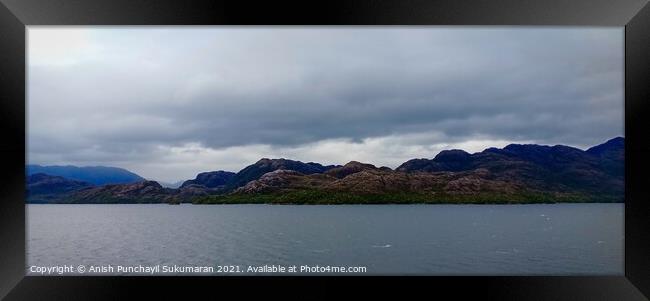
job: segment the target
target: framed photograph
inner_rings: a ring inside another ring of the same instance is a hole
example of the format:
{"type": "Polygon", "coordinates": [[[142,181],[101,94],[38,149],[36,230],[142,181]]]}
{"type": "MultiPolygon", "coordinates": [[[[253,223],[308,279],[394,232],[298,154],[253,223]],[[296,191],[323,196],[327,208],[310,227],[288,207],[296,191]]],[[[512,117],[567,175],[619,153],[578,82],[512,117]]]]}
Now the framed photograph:
{"type": "Polygon", "coordinates": [[[647,138],[650,61],[650,5],[645,1],[355,1],[242,3],[234,1],[36,1],[0,0],[0,67],[3,179],[0,224],[0,297],[10,300],[132,299],[137,295],[188,298],[189,293],[215,297],[233,293],[248,297],[339,296],[345,289],[366,296],[448,295],[493,300],[647,300],[650,295],[650,212],[647,200],[650,142],[647,138]]]}

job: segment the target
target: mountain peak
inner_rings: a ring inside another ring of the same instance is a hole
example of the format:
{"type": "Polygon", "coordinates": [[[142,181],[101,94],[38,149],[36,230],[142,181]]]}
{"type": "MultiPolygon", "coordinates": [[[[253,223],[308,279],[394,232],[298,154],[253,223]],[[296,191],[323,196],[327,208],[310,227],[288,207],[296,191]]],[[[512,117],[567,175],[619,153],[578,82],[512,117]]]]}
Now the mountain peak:
{"type": "Polygon", "coordinates": [[[590,148],[585,152],[595,155],[601,155],[604,153],[612,151],[619,151],[624,150],[625,144],[625,138],[621,137],[615,137],[601,144],[594,146],[590,148]]]}
{"type": "Polygon", "coordinates": [[[200,185],[204,186],[208,188],[214,188],[225,185],[236,173],[220,170],[217,171],[203,172],[198,174],[193,180],[188,180],[183,183],[180,188],[186,187],[190,185],[200,185]]]}
{"type": "Polygon", "coordinates": [[[364,163],[357,161],[350,161],[343,166],[346,167],[354,167],[354,166],[370,168],[377,168],[373,165],[368,163],[364,163]]]}
{"type": "Polygon", "coordinates": [[[226,184],[228,188],[233,189],[246,185],[247,183],[258,179],[266,173],[281,169],[296,171],[307,175],[309,174],[322,173],[329,168],[320,164],[311,162],[307,163],[283,158],[277,159],[262,158],[255,163],[246,167],[233,176],[226,184]]]}
{"type": "Polygon", "coordinates": [[[325,172],[326,174],[340,179],[345,177],[351,174],[359,172],[366,170],[373,170],[377,169],[375,165],[360,162],[356,161],[351,161],[343,166],[330,169],[325,172]]]}
{"type": "Polygon", "coordinates": [[[434,158],[434,160],[462,160],[467,158],[471,155],[470,154],[463,150],[457,149],[453,149],[449,150],[444,150],[438,153],[434,158]]]}
{"type": "Polygon", "coordinates": [[[504,150],[517,152],[522,151],[527,151],[535,149],[543,150],[547,150],[551,148],[552,147],[547,145],[531,144],[509,144],[502,149],[504,150]]]}

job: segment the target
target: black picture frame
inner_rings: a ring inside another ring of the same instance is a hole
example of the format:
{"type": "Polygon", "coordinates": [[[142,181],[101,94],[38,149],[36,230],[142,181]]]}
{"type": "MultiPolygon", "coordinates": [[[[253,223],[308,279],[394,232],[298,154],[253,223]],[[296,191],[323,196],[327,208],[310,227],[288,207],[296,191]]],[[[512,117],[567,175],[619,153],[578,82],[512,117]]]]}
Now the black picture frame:
{"type": "Polygon", "coordinates": [[[404,298],[415,293],[425,297],[437,297],[447,293],[456,298],[471,296],[492,300],[646,300],[650,293],[650,210],[649,201],[650,140],[646,135],[649,127],[650,74],[650,6],[646,0],[606,1],[602,0],[544,1],[516,0],[433,1],[421,0],[381,1],[302,1],[298,2],[254,1],[80,0],[0,0],[0,131],[0,163],[3,179],[0,184],[0,296],[10,300],[48,300],[129,299],[139,296],[151,297],[157,295],[187,298],[188,294],[206,294],[211,299],[235,292],[237,296],[322,297],[349,297],[350,293],[365,298],[369,293],[404,298]],[[546,25],[625,26],[625,176],[626,180],[625,219],[625,271],[622,277],[317,277],[42,277],[25,276],[25,223],[24,176],[26,124],[25,95],[25,25],[170,25],[507,25],[546,25]]]}

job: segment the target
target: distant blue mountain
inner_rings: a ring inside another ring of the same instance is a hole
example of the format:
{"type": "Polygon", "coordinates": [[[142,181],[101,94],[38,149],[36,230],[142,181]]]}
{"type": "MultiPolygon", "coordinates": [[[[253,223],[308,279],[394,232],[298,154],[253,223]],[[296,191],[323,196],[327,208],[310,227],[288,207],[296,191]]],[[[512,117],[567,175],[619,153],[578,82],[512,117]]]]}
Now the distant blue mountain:
{"type": "Polygon", "coordinates": [[[86,182],[96,185],[133,183],[136,182],[144,181],[145,179],[138,175],[125,169],[113,167],[99,166],[94,166],[80,167],[68,165],[69,166],[54,166],[26,165],[26,173],[28,177],[34,174],[41,173],[53,176],[59,176],[67,179],[86,182]]]}

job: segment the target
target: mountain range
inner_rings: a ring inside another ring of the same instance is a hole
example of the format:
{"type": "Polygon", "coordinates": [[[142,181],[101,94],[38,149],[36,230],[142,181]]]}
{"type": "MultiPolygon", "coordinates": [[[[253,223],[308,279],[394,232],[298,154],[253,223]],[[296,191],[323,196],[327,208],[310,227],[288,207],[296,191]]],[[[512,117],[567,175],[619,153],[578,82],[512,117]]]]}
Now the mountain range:
{"type": "Polygon", "coordinates": [[[50,175],[63,177],[72,180],[87,182],[95,185],[118,184],[138,182],[145,180],[145,179],[134,173],[122,168],[101,166],[92,166],[80,167],[68,165],[66,166],[54,166],[26,165],[26,172],[27,176],[40,173],[50,175]]]}
{"type": "Polygon", "coordinates": [[[530,144],[511,144],[503,148],[491,148],[471,154],[461,150],[444,150],[431,159],[426,158],[408,160],[395,169],[354,161],[341,165],[324,165],[312,162],[305,163],[293,160],[264,158],[236,173],[221,170],[201,173],[194,179],[185,181],[179,188],[164,187],[154,181],[147,181],[132,173],[131,182],[106,184],[90,174],[68,178],[55,168],[56,174],[41,170],[37,173],[28,174],[27,183],[28,202],[67,203],[173,203],[190,202],[199,204],[222,203],[280,203],[303,204],[372,203],[526,203],[549,202],[622,202],[624,198],[624,138],[618,137],[586,150],[562,145],[549,146],[530,144]]]}

